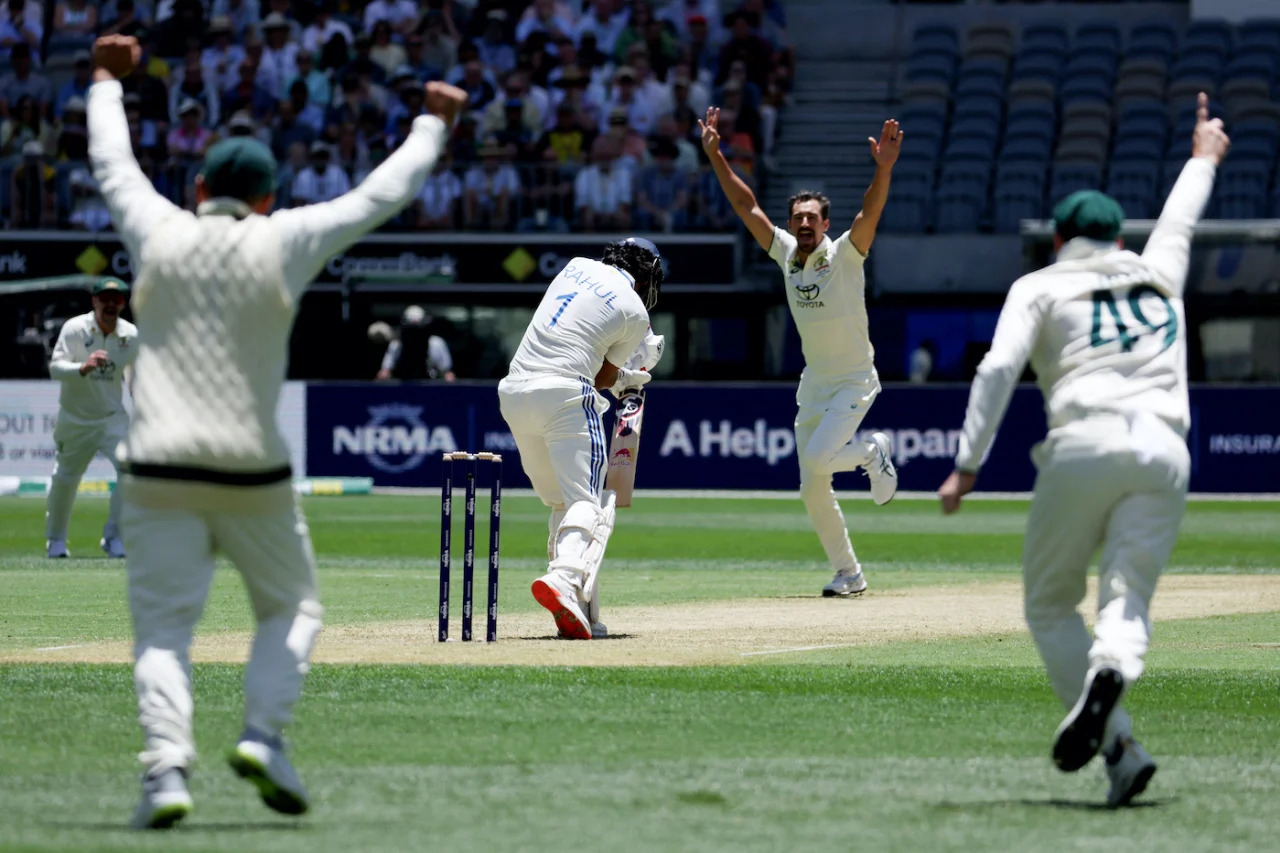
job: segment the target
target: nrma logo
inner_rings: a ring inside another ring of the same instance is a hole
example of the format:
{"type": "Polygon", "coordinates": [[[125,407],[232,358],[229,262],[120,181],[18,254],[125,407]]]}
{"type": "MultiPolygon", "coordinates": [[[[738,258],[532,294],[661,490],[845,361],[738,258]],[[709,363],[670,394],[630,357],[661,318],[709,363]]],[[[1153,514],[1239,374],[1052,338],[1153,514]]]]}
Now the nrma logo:
{"type": "Polygon", "coordinates": [[[364,426],[354,427],[334,426],[332,445],[334,455],[352,454],[362,456],[376,469],[388,473],[399,473],[417,468],[429,454],[453,452],[458,449],[451,430],[446,426],[429,427],[420,420],[423,408],[398,403],[368,407],[370,419],[364,426]]]}

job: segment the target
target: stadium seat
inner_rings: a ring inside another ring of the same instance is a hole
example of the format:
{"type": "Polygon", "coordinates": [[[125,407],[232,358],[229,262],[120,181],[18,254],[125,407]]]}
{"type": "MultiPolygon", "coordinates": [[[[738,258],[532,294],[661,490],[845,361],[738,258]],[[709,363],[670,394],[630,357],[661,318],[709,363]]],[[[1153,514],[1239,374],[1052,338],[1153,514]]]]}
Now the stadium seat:
{"type": "Polygon", "coordinates": [[[1275,144],[1262,137],[1251,136],[1242,139],[1233,138],[1229,156],[1231,161],[1247,161],[1272,163],[1276,156],[1275,144]]]}
{"type": "Polygon", "coordinates": [[[1221,79],[1225,82],[1241,78],[1260,78],[1270,83],[1276,78],[1277,58],[1275,54],[1254,50],[1247,53],[1239,53],[1232,58],[1225,68],[1221,79]]]}
{"type": "Polygon", "coordinates": [[[1048,201],[1050,205],[1054,205],[1069,195],[1077,191],[1087,189],[1100,189],[1102,185],[1102,171],[1100,165],[1088,163],[1072,162],[1059,162],[1054,164],[1050,185],[1048,201]]]}
{"type": "Polygon", "coordinates": [[[963,51],[964,57],[993,56],[1000,57],[1006,60],[1012,56],[1014,51],[1014,41],[1012,31],[1007,25],[996,23],[977,24],[970,28],[966,35],[963,51]]]}
{"type": "Polygon", "coordinates": [[[954,78],[954,60],[942,54],[936,53],[929,53],[913,57],[908,63],[905,75],[906,81],[933,80],[938,80],[949,86],[954,78]]]}
{"type": "Polygon", "coordinates": [[[1055,161],[1064,161],[1092,163],[1102,164],[1106,161],[1108,149],[1107,140],[1091,137],[1075,137],[1073,138],[1064,138],[1059,144],[1055,153],[1055,161]]]}
{"type": "Polygon", "coordinates": [[[1062,85],[1060,96],[1064,105],[1077,100],[1087,100],[1111,102],[1113,93],[1112,83],[1109,77],[1091,74],[1083,76],[1068,78],[1062,85]]]}
{"type": "Polygon", "coordinates": [[[1238,28],[1237,47],[1241,52],[1254,48],[1260,48],[1275,53],[1280,53],[1280,18],[1261,18],[1247,20],[1238,28]]]}
{"type": "Polygon", "coordinates": [[[1233,124],[1230,133],[1233,143],[1233,151],[1235,145],[1251,139],[1259,139],[1274,151],[1280,142],[1280,127],[1275,122],[1255,119],[1237,122],[1233,124]]]}
{"type": "Polygon", "coordinates": [[[1073,53],[1097,48],[1106,50],[1114,55],[1119,53],[1122,39],[1119,27],[1113,22],[1101,20],[1087,23],[1078,28],[1072,43],[1073,53]]]}
{"type": "Polygon", "coordinates": [[[985,93],[983,94],[969,94],[962,97],[957,97],[955,107],[955,119],[972,116],[985,116],[990,117],[999,122],[1003,116],[1004,97],[985,93]]]}
{"type": "Polygon", "coordinates": [[[962,162],[991,162],[995,157],[994,142],[990,143],[974,139],[958,139],[948,143],[944,151],[942,161],[948,164],[962,162]]]}
{"type": "Polygon", "coordinates": [[[1074,56],[1068,62],[1063,72],[1063,79],[1067,81],[1082,76],[1094,76],[1104,79],[1110,84],[1115,80],[1116,72],[1115,56],[1105,56],[1094,53],[1074,56]]]}
{"type": "Polygon", "coordinates": [[[1216,82],[1220,78],[1225,65],[1223,58],[1213,54],[1203,53],[1196,53],[1179,59],[1173,66],[1170,73],[1171,79],[1176,81],[1188,78],[1203,78],[1210,79],[1216,82]]]}
{"type": "Polygon", "coordinates": [[[1054,82],[1048,80],[1031,78],[1033,79],[1015,79],[1010,86],[1008,92],[1010,101],[1021,100],[1039,100],[1053,103],[1056,99],[1056,86],[1054,82]]]}
{"type": "Polygon", "coordinates": [[[1037,79],[1056,83],[1062,73],[1062,57],[1039,53],[1027,53],[1023,52],[1015,61],[1013,68],[1013,76],[1015,80],[1037,79]]]}
{"type": "Polygon", "coordinates": [[[908,81],[903,89],[903,99],[907,101],[932,99],[943,103],[951,103],[952,89],[949,82],[944,82],[936,78],[923,78],[915,80],[908,81]]]}
{"type": "Polygon", "coordinates": [[[1135,100],[1148,100],[1162,97],[1166,89],[1166,78],[1162,75],[1128,75],[1120,78],[1116,84],[1114,97],[1117,104],[1135,100]]]}
{"type": "Polygon", "coordinates": [[[1158,159],[1140,162],[1114,163],[1109,171],[1106,192],[1115,198],[1124,209],[1126,217],[1132,219],[1152,218],[1156,191],[1160,185],[1160,164],[1158,159]]]}
{"type": "Polygon", "coordinates": [[[1191,22],[1183,36],[1181,47],[1182,54],[1198,50],[1207,50],[1215,52],[1224,57],[1229,53],[1232,47],[1232,26],[1225,21],[1208,19],[1199,19],[1191,22]]]}
{"type": "Polygon", "coordinates": [[[1112,161],[1147,162],[1158,163],[1165,153],[1166,149],[1166,142],[1164,137],[1126,135],[1121,131],[1117,136],[1112,153],[1112,161]]]}
{"type": "Polygon", "coordinates": [[[1110,123],[1113,112],[1110,103],[1105,100],[1077,100],[1065,105],[1063,111],[1063,123],[1065,124],[1085,119],[1094,119],[1105,122],[1110,123]]]}
{"type": "Polygon", "coordinates": [[[958,100],[971,95],[988,95],[1003,99],[1005,92],[1004,79],[987,73],[979,73],[961,77],[955,86],[955,95],[958,100]]]}
{"type": "Polygon", "coordinates": [[[1020,43],[1021,50],[1033,50],[1039,53],[1064,57],[1068,54],[1068,38],[1064,28],[1055,24],[1038,23],[1026,27],[1023,31],[1020,43]]]}
{"type": "Polygon", "coordinates": [[[952,124],[949,134],[949,139],[954,140],[965,138],[974,138],[993,145],[999,135],[999,125],[988,117],[981,116],[959,118],[952,124]]]}
{"type": "Polygon", "coordinates": [[[1228,160],[1220,167],[1215,185],[1215,200],[1218,206],[1216,218],[1241,219],[1262,218],[1266,209],[1267,189],[1270,184],[1271,171],[1270,166],[1252,161],[1240,161],[1228,160]]]}
{"type": "Polygon", "coordinates": [[[1050,139],[1038,137],[1016,137],[1007,139],[1000,151],[999,159],[1001,163],[1032,162],[1040,163],[1047,162],[1050,158],[1052,150],[1052,143],[1050,139]]]}
{"type": "Polygon", "coordinates": [[[1019,100],[1010,104],[1009,115],[1009,120],[1011,124],[1016,121],[1038,121],[1047,126],[1051,132],[1056,125],[1057,113],[1054,103],[1038,100],[1019,100]]]}
{"type": "Polygon", "coordinates": [[[1270,97],[1271,87],[1268,81],[1258,78],[1237,78],[1226,82],[1218,92],[1218,97],[1226,106],[1228,112],[1234,112],[1238,104],[1248,101],[1261,99],[1265,100],[1270,97]]]}
{"type": "Polygon", "coordinates": [[[895,177],[895,188],[884,210],[880,227],[888,233],[903,233],[922,234],[927,230],[930,217],[930,199],[932,195],[932,187],[922,189],[915,187],[899,188],[895,177]]]}
{"type": "Polygon", "coordinates": [[[1065,118],[1059,138],[1063,141],[1078,139],[1095,139],[1107,144],[1111,138],[1111,121],[1092,116],[1079,116],[1065,118]]]}
{"type": "Polygon", "coordinates": [[[941,51],[949,53],[953,56],[959,56],[959,37],[954,28],[943,24],[929,24],[918,27],[913,34],[911,45],[912,54],[919,51],[941,51]]]}
{"type": "Polygon", "coordinates": [[[1171,82],[1166,92],[1166,100],[1172,105],[1195,101],[1199,92],[1207,92],[1211,97],[1215,96],[1218,90],[1216,78],[1206,78],[1190,77],[1171,82]]]}
{"type": "Polygon", "coordinates": [[[1269,98],[1259,98],[1239,99],[1232,102],[1228,115],[1232,122],[1241,122],[1254,120],[1280,122],[1280,104],[1269,98]]]}
{"type": "Polygon", "coordinates": [[[999,233],[1019,233],[1022,219],[1040,219],[1044,209],[1044,197],[1043,180],[1038,181],[1027,179],[1015,178],[1011,179],[998,180],[993,200],[993,230],[999,233]]]}
{"type": "Polygon", "coordinates": [[[1129,43],[1123,54],[1128,58],[1152,58],[1167,64],[1174,54],[1178,43],[1178,33],[1171,24],[1160,22],[1152,22],[1135,26],[1131,32],[1129,43]]]}
{"type": "Polygon", "coordinates": [[[1167,127],[1168,119],[1168,109],[1162,98],[1152,98],[1124,102],[1117,107],[1118,121],[1121,125],[1141,120],[1163,124],[1167,127]]]}

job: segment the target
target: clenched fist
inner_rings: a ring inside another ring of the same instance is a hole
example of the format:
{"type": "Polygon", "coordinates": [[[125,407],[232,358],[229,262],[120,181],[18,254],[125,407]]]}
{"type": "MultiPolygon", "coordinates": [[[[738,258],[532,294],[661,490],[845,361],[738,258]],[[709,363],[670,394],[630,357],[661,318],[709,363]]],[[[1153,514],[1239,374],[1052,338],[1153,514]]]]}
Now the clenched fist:
{"type": "Polygon", "coordinates": [[[465,91],[457,87],[442,82],[434,81],[426,84],[426,91],[425,104],[427,112],[442,119],[447,126],[451,126],[459,113],[468,101],[468,96],[465,91]]]}
{"type": "Polygon", "coordinates": [[[105,76],[116,79],[120,79],[129,75],[141,59],[141,48],[136,38],[122,35],[109,35],[98,38],[93,44],[92,55],[95,72],[95,79],[101,79],[105,76]]]}

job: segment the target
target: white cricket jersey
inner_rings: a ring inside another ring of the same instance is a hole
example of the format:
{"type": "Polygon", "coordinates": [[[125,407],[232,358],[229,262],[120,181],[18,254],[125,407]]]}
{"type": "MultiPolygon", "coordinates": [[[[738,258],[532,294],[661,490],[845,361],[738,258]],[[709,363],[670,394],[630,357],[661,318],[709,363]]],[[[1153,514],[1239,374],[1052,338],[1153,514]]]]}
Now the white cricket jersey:
{"type": "Polygon", "coordinates": [[[1016,383],[1029,359],[1045,401],[1050,430],[1100,414],[1156,416],[1184,437],[1190,423],[1186,368],[1186,327],[1182,297],[1189,265],[1192,230],[1211,194],[1216,170],[1210,159],[1192,159],[1184,169],[1141,256],[1108,243],[1077,237],[1060,250],[1057,263],[1015,281],[1005,301],[990,350],[977,370],[956,460],[958,469],[976,471],[987,452],[1016,383]]]}
{"type": "Polygon", "coordinates": [[[644,340],[649,324],[648,314],[640,297],[636,294],[632,277],[624,271],[595,260],[578,257],[573,259],[551,283],[533,317],[511,362],[509,377],[560,376],[573,379],[584,378],[592,382],[606,360],[616,366],[623,366],[644,340]]]}
{"type": "Polygon", "coordinates": [[[442,120],[429,116],[417,116],[407,140],[354,190],[330,202],[256,216],[246,204],[230,198],[204,202],[195,215],[181,209],[156,192],[135,161],[118,81],[92,84],[88,97],[90,155],[106,206],[135,267],[132,306],[141,328],[132,389],[134,409],[129,432],[119,451],[120,461],[137,475],[245,485],[288,478],[289,453],[276,421],[277,402],[286,373],[289,337],[300,296],[328,260],[407,206],[433,166],[446,134],[442,120]]]}
{"type": "Polygon", "coordinates": [[[138,353],[138,329],[131,323],[118,317],[114,332],[108,335],[99,327],[93,311],[70,319],[63,325],[56,342],[49,367],[51,377],[60,381],[59,417],[79,423],[99,422],[126,415],[123,400],[123,383],[125,368],[133,363],[138,353]],[[82,364],[92,353],[102,349],[109,355],[106,363],[82,376],[79,371],[82,364]]]}
{"type": "Polygon", "coordinates": [[[806,366],[804,375],[825,383],[865,380],[874,376],[874,351],[870,341],[865,301],[864,255],[853,244],[848,230],[834,241],[826,236],[803,264],[797,263],[797,239],[784,229],[775,227],[769,254],[783,271],[788,305],[800,336],[806,366]]]}

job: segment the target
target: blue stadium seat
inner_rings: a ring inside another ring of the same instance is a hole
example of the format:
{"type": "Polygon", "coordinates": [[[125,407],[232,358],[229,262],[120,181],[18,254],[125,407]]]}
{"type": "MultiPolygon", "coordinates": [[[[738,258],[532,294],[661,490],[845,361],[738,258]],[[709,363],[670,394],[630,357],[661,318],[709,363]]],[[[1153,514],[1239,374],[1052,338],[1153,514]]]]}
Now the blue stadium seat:
{"type": "Polygon", "coordinates": [[[1048,161],[1037,163],[1028,162],[1022,163],[1000,163],[997,168],[996,182],[997,186],[1004,184],[1029,183],[1034,184],[1042,194],[1047,181],[1048,161]]]}
{"type": "Polygon", "coordinates": [[[909,122],[914,126],[919,123],[938,121],[945,125],[947,117],[947,104],[931,101],[906,101],[899,113],[904,125],[909,122]]]}
{"type": "Polygon", "coordinates": [[[1183,54],[1195,50],[1211,50],[1225,57],[1232,48],[1232,26],[1225,21],[1206,19],[1192,21],[1182,38],[1181,49],[1183,54]]]}
{"type": "Polygon", "coordinates": [[[1225,64],[1225,58],[1214,54],[1199,52],[1180,58],[1174,65],[1169,76],[1174,81],[1189,78],[1207,78],[1215,81],[1220,78],[1225,64]]]}
{"type": "Polygon", "coordinates": [[[1063,162],[1054,164],[1050,185],[1048,201],[1052,206],[1076,191],[1087,189],[1099,189],[1102,185],[1102,171],[1100,165],[1072,162],[1063,162]]]}
{"type": "Polygon", "coordinates": [[[930,126],[923,128],[903,121],[903,127],[910,127],[910,148],[916,149],[915,154],[920,155],[919,159],[935,160],[940,155],[944,139],[944,131],[939,127],[930,126]]]}
{"type": "Polygon", "coordinates": [[[1052,142],[1049,138],[1021,136],[1007,139],[1000,152],[999,160],[1003,163],[1030,162],[1045,163],[1050,159],[1052,148],[1052,142]]]}
{"type": "Polygon", "coordinates": [[[912,81],[933,79],[941,81],[949,86],[954,78],[954,61],[949,58],[937,53],[931,53],[913,57],[908,64],[905,76],[906,81],[912,81]]]}
{"type": "Polygon", "coordinates": [[[930,24],[918,27],[913,34],[911,45],[912,52],[923,51],[940,51],[949,53],[953,56],[959,56],[959,36],[955,29],[947,25],[939,24],[930,24]]]}
{"type": "Polygon", "coordinates": [[[1099,20],[1087,23],[1077,29],[1072,45],[1073,52],[1096,47],[1107,49],[1112,53],[1118,53],[1121,45],[1121,33],[1118,25],[1110,21],[1099,20]]]}
{"type": "Polygon", "coordinates": [[[1180,151],[1167,153],[1162,169],[1161,190],[1159,196],[1161,205],[1168,196],[1181,172],[1190,158],[1190,146],[1189,142],[1180,151]]]}
{"type": "Polygon", "coordinates": [[[997,95],[989,93],[971,93],[957,96],[955,102],[955,119],[973,116],[988,116],[999,122],[1003,116],[1004,99],[1003,94],[997,95]]]}
{"type": "Polygon", "coordinates": [[[1156,192],[1160,185],[1160,164],[1158,159],[1139,162],[1114,163],[1109,171],[1106,192],[1115,198],[1124,207],[1126,218],[1137,219],[1153,218],[1156,192]]]}
{"type": "Polygon", "coordinates": [[[1128,58],[1151,57],[1167,63],[1175,53],[1178,41],[1177,31],[1171,24],[1160,22],[1151,22],[1135,26],[1131,32],[1129,43],[1123,54],[1128,58]]]}
{"type": "Polygon", "coordinates": [[[1257,47],[1276,53],[1280,53],[1280,18],[1246,20],[1239,28],[1237,42],[1238,49],[1242,51],[1257,47]]]}
{"type": "Polygon", "coordinates": [[[900,160],[894,171],[894,188],[896,192],[900,184],[905,184],[913,186],[924,185],[930,194],[934,184],[937,167],[936,159],[929,161],[922,160],[908,161],[900,160]]]}
{"type": "Polygon", "coordinates": [[[1255,77],[1263,79],[1270,83],[1274,80],[1276,75],[1277,59],[1276,54],[1255,50],[1235,55],[1226,66],[1221,79],[1226,80],[1248,77],[1255,77]]]}
{"type": "Polygon", "coordinates": [[[899,188],[895,177],[895,188],[883,212],[880,227],[888,233],[907,233],[920,234],[926,231],[929,223],[930,211],[931,187],[922,190],[917,187],[899,188]]]}
{"type": "Polygon", "coordinates": [[[999,125],[989,117],[981,116],[960,118],[952,124],[949,135],[949,140],[956,140],[964,138],[973,138],[993,145],[999,135],[999,125]]]}
{"type": "Polygon", "coordinates": [[[1038,52],[1060,56],[1065,56],[1068,51],[1068,37],[1064,28],[1056,24],[1037,23],[1026,27],[1023,31],[1020,42],[1021,49],[1026,50],[1033,49],[1038,52]]]}
{"type": "Polygon", "coordinates": [[[1068,62],[1063,72],[1064,78],[1068,80],[1081,75],[1092,75],[1105,78],[1110,81],[1114,81],[1116,69],[1116,57],[1112,55],[1102,55],[1095,53],[1087,53],[1073,56],[1068,62]]]}
{"type": "Polygon", "coordinates": [[[948,143],[943,154],[943,161],[948,164],[962,162],[981,162],[988,163],[993,160],[995,155],[994,142],[988,143],[973,139],[959,139],[948,143]]]}
{"type": "Polygon", "coordinates": [[[1158,138],[1149,136],[1128,136],[1118,133],[1112,153],[1113,161],[1132,161],[1148,163],[1158,163],[1164,156],[1166,149],[1165,141],[1162,137],[1158,138]]]}
{"type": "Polygon", "coordinates": [[[939,233],[977,233],[980,229],[980,223],[986,207],[986,199],[958,189],[940,189],[937,198],[934,217],[935,230],[939,233]]]}
{"type": "Polygon", "coordinates": [[[1215,185],[1216,218],[1233,219],[1249,219],[1262,217],[1266,209],[1267,192],[1271,174],[1270,166],[1254,162],[1243,162],[1228,160],[1220,168],[1215,185]]]}
{"type": "Polygon", "coordinates": [[[994,198],[993,213],[993,230],[997,233],[1019,234],[1022,219],[1041,219],[1044,209],[1044,193],[1036,192],[1031,185],[1014,185],[1003,188],[998,188],[994,198]]]}
{"type": "Polygon", "coordinates": [[[1120,106],[1118,113],[1118,121],[1120,125],[1125,125],[1131,122],[1142,121],[1149,121],[1166,125],[1168,121],[1167,107],[1164,100],[1131,101],[1120,106]]]}
{"type": "Polygon", "coordinates": [[[1009,123],[1012,124],[1016,121],[1040,121],[1049,128],[1051,133],[1056,124],[1057,113],[1054,105],[1050,102],[1032,101],[1012,103],[1009,110],[1009,123]]]}
{"type": "Polygon", "coordinates": [[[1274,150],[1280,142],[1280,126],[1273,122],[1260,120],[1244,120],[1233,124],[1230,130],[1230,134],[1234,145],[1249,139],[1260,139],[1274,150]]]}
{"type": "Polygon", "coordinates": [[[1232,162],[1244,161],[1272,163],[1276,156],[1276,149],[1273,143],[1262,137],[1252,136],[1241,139],[1233,139],[1229,157],[1232,162]]]}
{"type": "Polygon", "coordinates": [[[1013,69],[1013,78],[1017,80],[1041,79],[1056,83],[1062,72],[1062,57],[1041,53],[1024,53],[1019,55],[1015,61],[1013,69]]]}
{"type": "Polygon", "coordinates": [[[1078,100],[1092,100],[1110,102],[1113,91],[1112,81],[1108,78],[1091,74],[1090,75],[1068,78],[1062,85],[1060,96],[1063,105],[1078,100]]]}

